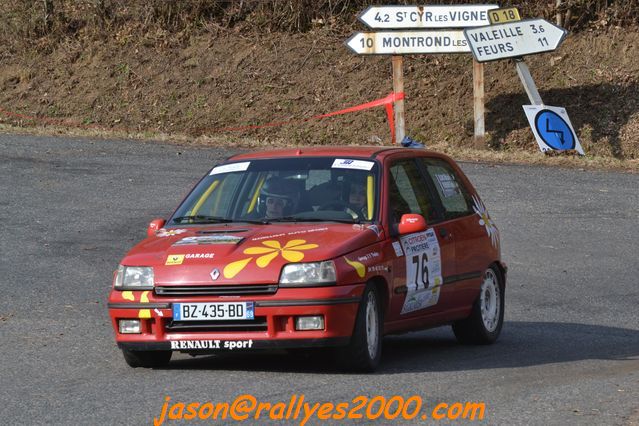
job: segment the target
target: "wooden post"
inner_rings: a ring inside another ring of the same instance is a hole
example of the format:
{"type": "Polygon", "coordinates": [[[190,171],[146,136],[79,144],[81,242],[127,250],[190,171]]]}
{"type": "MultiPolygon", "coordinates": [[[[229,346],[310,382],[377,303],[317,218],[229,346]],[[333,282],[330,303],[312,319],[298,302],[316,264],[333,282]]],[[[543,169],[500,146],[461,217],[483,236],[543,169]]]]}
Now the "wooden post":
{"type": "MultiPolygon", "coordinates": [[[[395,131],[395,136],[396,140],[395,143],[400,144],[404,138],[405,134],[405,124],[404,103],[404,99],[396,100],[394,107],[395,131]]],[[[395,54],[392,58],[393,80],[393,89],[394,93],[404,93],[403,63],[403,57],[395,54]]]]}
{"type": "Polygon", "coordinates": [[[473,60],[473,94],[474,116],[474,147],[481,148],[485,147],[485,127],[484,110],[485,102],[484,79],[484,69],[483,64],[473,60]]]}
{"type": "Polygon", "coordinates": [[[562,15],[558,8],[560,8],[562,4],[562,0],[556,0],[556,6],[557,10],[556,17],[556,23],[558,26],[562,26],[562,15]]]}
{"type": "Polygon", "coordinates": [[[515,61],[518,74],[526,92],[532,105],[543,105],[543,102],[534,81],[526,64],[522,58],[516,58],[515,61]]]}
{"type": "Polygon", "coordinates": [[[43,0],[44,10],[44,17],[43,21],[44,33],[47,34],[50,32],[53,24],[53,16],[54,8],[52,0],[43,0]]]}

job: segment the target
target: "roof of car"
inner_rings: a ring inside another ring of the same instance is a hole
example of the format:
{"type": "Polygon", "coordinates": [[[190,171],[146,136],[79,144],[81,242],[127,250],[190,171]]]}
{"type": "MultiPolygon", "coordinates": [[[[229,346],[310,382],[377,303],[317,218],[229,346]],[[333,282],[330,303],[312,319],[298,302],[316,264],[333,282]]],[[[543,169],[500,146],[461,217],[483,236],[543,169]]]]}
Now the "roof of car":
{"type": "MultiPolygon", "coordinates": [[[[319,147],[304,147],[272,150],[257,152],[252,152],[234,155],[226,160],[231,161],[251,159],[274,158],[306,156],[327,156],[331,157],[342,156],[366,158],[374,158],[380,155],[388,155],[394,152],[405,152],[409,150],[408,148],[398,147],[366,146],[323,146],[319,147]]],[[[424,152],[423,149],[418,151],[424,152]]]]}

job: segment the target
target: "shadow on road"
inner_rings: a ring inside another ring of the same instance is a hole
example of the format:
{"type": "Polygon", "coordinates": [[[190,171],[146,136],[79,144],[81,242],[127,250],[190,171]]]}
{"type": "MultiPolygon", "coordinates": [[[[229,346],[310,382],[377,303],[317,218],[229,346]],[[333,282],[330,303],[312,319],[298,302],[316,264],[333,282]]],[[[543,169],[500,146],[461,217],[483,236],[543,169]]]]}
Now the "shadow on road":
{"type": "MultiPolygon", "coordinates": [[[[612,360],[624,360],[639,357],[639,331],[614,327],[569,323],[537,322],[506,322],[498,343],[487,346],[466,346],[458,344],[449,328],[385,337],[383,359],[377,374],[392,374],[410,372],[434,372],[526,367],[555,363],[567,363],[591,359],[612,360]]],[[[171,362],[169,369],[242,370],[247,371],[271,371],[321,374],[339,372],[322,352],[307,357],[272,351],[260,353],[249,352],[217,355],[187,359],[177,359],[171,362]]]]}

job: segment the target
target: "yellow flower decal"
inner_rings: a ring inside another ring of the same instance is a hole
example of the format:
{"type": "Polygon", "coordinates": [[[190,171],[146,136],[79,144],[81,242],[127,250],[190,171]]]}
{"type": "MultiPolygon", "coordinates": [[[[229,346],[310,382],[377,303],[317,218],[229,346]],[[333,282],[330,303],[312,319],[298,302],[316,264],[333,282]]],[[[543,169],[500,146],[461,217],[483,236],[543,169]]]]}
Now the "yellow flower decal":
{"type": "MultiPolygon", "coordinates": [[[[297,239],[288,241],[283,247],[278,241],[270,240],[262,242],[262,246],[249,247],[245,249],[243,253],[249,255],[261,255],[257,258],[256,263],[259,268],[265,268],[276,258],[281,254],[284,259],[290,262],[298,262],[304,259],[304,255],[303,251],[317,248],[318,244],[306,244],[306,240],[297,239]]],[[[235,276],[249,264],[253,257],[251,257],[228,264],[223,271],[225,278],[232,278],[235,276]]]]}
{"type": "MultiPolygon", "coordinates": [[[[138,313],[138,317],[141,318],[151,318],[151,313],[149,309],[140,309],[138,313]]],[[[140,303],[149,303],[149,301],[148,297],[149,291],[144,291],[141,296],[140,299],[140,303]]]]}
{"type": "Polygon", "coordinates": [[[357,275],[361,278],[365,278],[364,277],[366,273],[366,269],[365,265],[360,262],[356,261],[352,261],[345,257],[344,258],[346,262],[346,263],[353,267],[356,271],[357,275]]]}
{"type": "MultiPolygon", "coordinates": [[[[123,299],[128,300],[134,302],[137,292],[135,293],[132,291],[123,291],[122,294],[123,299]]],[[[151,313],[150,309],[140,309],[138,312],[138,318],[151,318],[151,313]]],[[[143,291],[140,296],[140,303],[149,303],[148,294],[149,296],[150,291],[143,291]]]]}
{"type": "Polygon", "coordinates": [[[239,261],[233,262],[225,266],[223,270],[223,274],[225,278],[233,278],[252,260],[252,256],[251,258],[244,259],[239,261]]]}

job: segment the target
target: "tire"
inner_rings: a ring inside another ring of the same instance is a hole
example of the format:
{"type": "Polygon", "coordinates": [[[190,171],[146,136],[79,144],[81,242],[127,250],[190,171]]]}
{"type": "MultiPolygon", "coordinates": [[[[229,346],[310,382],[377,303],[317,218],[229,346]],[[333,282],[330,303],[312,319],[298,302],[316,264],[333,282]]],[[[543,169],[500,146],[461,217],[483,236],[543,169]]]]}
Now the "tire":
{"type": "Polygon", "coordinates": [[[490,266],[483,274],[483,279],[479,295],[473,306],[471,315],[466,319],[455,322],[452,326],[453,331],[458,341],[464,344],[493,344],[497,339],[503,326],[504,312],[504,294],[505,290],[502,277],[499,271],[494,266],[490,266]]]}
{"type": "Polygon", "coordinates": [[[126,362],[129,366],[135,368],[139,367],[148,368],[158,368],[166,366],[169,362],[172,355],[172,351],[133,351],[126,349],[122,349],[123,355],[126,362]]]}
{"type": "Polygon", "coordinates": [[[373,284],[369,283],[366,287],[359,305],[357,316],[353,333],[350,341],[348,345],[337,349],[337,360],[339,365],[344,369],[355,372],[373,372],[379,364],[381,358],[383,317],[381,306],[381,299],[379,293],[373,284]]]}

